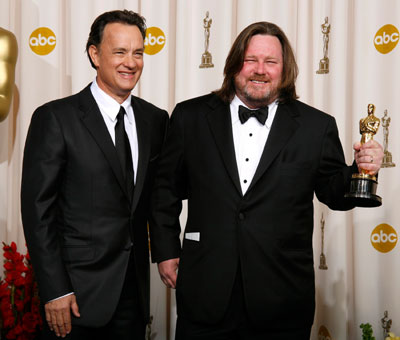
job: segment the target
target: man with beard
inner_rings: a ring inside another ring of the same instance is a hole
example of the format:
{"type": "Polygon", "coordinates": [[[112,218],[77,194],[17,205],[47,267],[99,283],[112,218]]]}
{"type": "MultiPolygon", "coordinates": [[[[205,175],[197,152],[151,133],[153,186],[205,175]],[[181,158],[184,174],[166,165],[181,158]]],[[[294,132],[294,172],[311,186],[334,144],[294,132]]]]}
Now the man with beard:
{"type": "Polygon", "coordinates": [[[335,210],[347,210],[354,207],[343,198],[349,187],[352,173],[358,172],[358,167],[375,175],[380,168],[383,156],[382,147],[375,141],[354,144],[355,161],[351,167],[346,165],[334,118],[297,100],[295,82],[298,71],[293,52],[286,36],[277,25],[260,21],[245,28],[236,39],[227,58],[224,71],[225,77],[221,89],[205,96],[189,100],[177,105],[172,115],[167,139],[160,161],[152,199],[151,237],[153,261],[158,263],[161,278],[168,287],[176,288],[178,317],[176,339],[258,339],[279,340],[288,339],[309,340],[314,313],[315,301],[312,241],[313,223],[313,198],[315,193],[319,200],[335,210]],[[188,217],[181,248],[179,217],[183,199],[188,199],[188,217]]]}

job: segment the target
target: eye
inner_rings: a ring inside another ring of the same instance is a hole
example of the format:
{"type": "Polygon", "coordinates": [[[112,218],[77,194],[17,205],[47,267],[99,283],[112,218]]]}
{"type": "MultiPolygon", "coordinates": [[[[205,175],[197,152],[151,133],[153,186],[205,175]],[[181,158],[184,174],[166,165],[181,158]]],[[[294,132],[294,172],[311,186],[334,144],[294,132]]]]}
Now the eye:
{"type": "Polygon", "coordinates": [[[270,59],[266,60],[267,65],[268,64],[272,64],[270,65],[274,64],[278,64],[279,62],[279,60],[275,59],[270,59]]]}

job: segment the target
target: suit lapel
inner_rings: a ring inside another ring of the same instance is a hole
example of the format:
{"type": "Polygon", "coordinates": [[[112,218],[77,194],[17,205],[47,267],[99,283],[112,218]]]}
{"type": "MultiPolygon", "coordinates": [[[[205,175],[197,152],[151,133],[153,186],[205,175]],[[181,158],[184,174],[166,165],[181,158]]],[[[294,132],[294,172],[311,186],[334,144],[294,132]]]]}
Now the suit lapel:
{"type": "Polygon", "coordinates": [[[89,84],[83,91],[81,91],[79,96],[80,108],[82,114],[80,118],[104,154],[112,169],[125,195],[129,198],[120,163],[113,143],[97,104],[91,93],[89,84]]]}
{"type": "Polygon", "coordinates": [[[207,115],[207,119],[216,144],[226,169],[236,188],[240,194],[242,194],[235,153],[233,141],[232,125],[229,105],[224,104],[214,95],[209,102],[211,109],[207,115]]]}
{"type": "Polygon", "coordinates": [[[258,166],[252,181],[247,191],[248,192],[252,189],[274,160],[286,144],[298,127],[298,123],[296,122],[295,118],[299,113],[294,105],[283,104],[279,104],[271,129],[258,166]]]}
{"type": "Polygon", "coordinates": [[[137,133],[138,143],[138,147],[139,153],[135,187],[134,192],[132,203],[132,211],[134,211],[136,207],[143,189],[144,184],[145,180],[150,156],[151,146],[151,126],[147,119],[146,111],[142,104],[138,101],[137,101],[133,95],[131,101],[134,113],[137,133]]]}

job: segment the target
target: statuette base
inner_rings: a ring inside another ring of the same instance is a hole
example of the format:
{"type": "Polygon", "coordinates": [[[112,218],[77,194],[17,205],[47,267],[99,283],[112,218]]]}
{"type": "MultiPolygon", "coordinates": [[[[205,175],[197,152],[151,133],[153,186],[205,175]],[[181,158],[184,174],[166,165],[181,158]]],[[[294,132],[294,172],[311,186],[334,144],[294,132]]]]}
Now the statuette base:
{"type": "Polygon", "coordinates": [[[320,262],[319,269],[322,270],[327,270],[328,268],[327,264],[326,263],[326,259],[324,254],[321,254],[320,257],[320,262]]]}
{"type": "Polygon", "coordinates": [[[387,151],[388,152],[385,152],[383,160],[381,167],[384,168],[386,168],[395,167],[395,163],[392,162],[392,157],[391,153],[387,151]]]}
{"type": "Polygon", "coordinates": [[[200,63],[199,68],[210,68],[214,67],[214,64],[212,62],[212,57],[210,53],[208,52],[206,52],[202,54],[201,61],[201,65],[200,63]]]}
{"type": "Polygon", "coordinates": [[[382,205],[382,199],[380,196],[376,195],[377,183],[375,176],[371,176],[366,174],[353,174],[350,185],[350,192],[345,195],[346,198],[352,202],[355,206],[362,207],[377,207],[382,205]]]}
{"type": "Polygon", "coordinates": [[[317,74],[325,74],[329,73],[329,58],[324,58],[320,60],[319,65],[319,70],[316,71],[317,74]]]}

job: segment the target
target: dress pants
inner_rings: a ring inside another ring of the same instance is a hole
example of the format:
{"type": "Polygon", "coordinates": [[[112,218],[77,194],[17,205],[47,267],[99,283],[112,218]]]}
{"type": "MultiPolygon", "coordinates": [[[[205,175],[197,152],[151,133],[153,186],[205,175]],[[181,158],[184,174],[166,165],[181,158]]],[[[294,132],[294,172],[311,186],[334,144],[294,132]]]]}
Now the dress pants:
{"type": "Polygon", "coordinates": [[[311,325],[303,328],[293,328],[277,329],[261,328],[256,325],[252,324],[247,315],[240,266],[239,266],[235,280],[231,298],[225,315],[222,321],[216,324],[210,325],[206,324],[196,323],[182,317],[178,316],[176,330],[176,335],[175,340],[285,340],[289,339],[306,340],[310,340],[311,325]]]}
{"type": "MultiPolygon", "coordinates": [[[[138,291],[136,282],[134,261],[133,256],[133,251],[131,251],[128,267],[120,299],[115,312],[109,323],[102,327],[95,328],[73,325],[72,330],[64,339],[73,340],[145,340],[146,325],[138,297],[138,291]]],[[[43,316],[43,328],[40,339],[43,340],[49,340],[62,339],[61,337],[57,337],[54,332],[50,330],[43,316]]]]}

